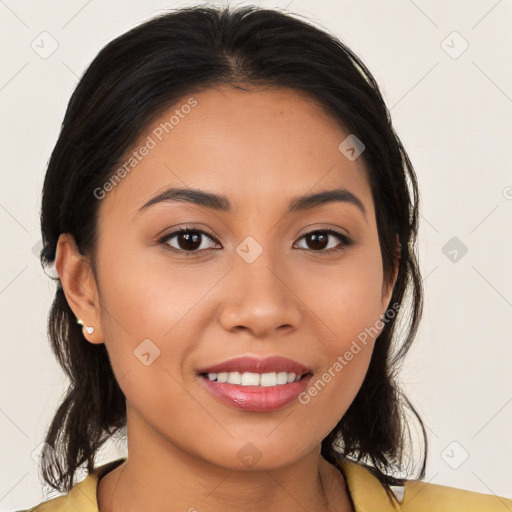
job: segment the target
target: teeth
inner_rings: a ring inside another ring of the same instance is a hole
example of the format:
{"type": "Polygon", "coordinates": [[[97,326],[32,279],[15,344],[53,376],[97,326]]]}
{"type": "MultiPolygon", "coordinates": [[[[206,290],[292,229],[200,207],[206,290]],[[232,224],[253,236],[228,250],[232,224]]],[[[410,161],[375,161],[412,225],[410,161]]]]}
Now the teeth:
{"type": "Polygon", "coordinates": [[[228,374],[227,383],[232,384],[240,385],[242,382],[242,375],[238,372],[229,372],[228,374]]]}
{"type": "Polygon", "coordinates": [[[227,383],[245,386],[258,386],[267,387],[286,384],[298,381],[301,377],[295,373],[279,372],[274,372],[261,374],[257,373],[246,372],[242,373],[238,372],[221,372],[219,373],[208,373],[207,376],[209,380],[216,381],[220,383],[227,383]]]}
{"type": "Polygon", "coordinates": [[[255,373],[252,373],[246,372],[242,374],[241,380],[241,384],[245,386],[256,386],[260,385],[260,378],[259,374],[255,373]]]}

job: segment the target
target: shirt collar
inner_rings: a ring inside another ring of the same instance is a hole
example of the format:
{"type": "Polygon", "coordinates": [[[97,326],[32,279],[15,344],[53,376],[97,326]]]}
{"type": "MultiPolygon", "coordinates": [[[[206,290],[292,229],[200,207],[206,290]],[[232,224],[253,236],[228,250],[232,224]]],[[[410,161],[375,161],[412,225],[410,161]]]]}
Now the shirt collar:
{"type": "Polygon", "coordinates": [[[387,486],[379,481],[369,470],[360,464],[346,459],[342,459],[339,464],[346,481],[350,496],[352,500],[356,512],[373,512],[377,510],[380,512],[396,512],[402,509],[387,486]]]}

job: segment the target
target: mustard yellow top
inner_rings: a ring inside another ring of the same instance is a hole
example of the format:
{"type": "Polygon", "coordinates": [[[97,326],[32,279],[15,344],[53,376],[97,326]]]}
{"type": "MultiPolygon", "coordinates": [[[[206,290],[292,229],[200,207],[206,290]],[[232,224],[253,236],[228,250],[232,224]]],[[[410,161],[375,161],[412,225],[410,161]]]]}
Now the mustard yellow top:
{"type": "MultiPolygon", "coordinates": [[[[405,483],[403,494],[398,488],[393,492],[379,481],[370,471],[361,465],[344,459],[340,464],[356,512],[501,512],[512,511],[512,500],[501,497],[468,491],[415,480],[410,480],[405,483]]],[[[83,480],[72,488],[68,494],[51,499],[28,510],[18,512],[99,512],[97,503],[96,492],[99,479],[107,473],[122,463],[125,459],[121,458],[98,467],[83,480]]]]}

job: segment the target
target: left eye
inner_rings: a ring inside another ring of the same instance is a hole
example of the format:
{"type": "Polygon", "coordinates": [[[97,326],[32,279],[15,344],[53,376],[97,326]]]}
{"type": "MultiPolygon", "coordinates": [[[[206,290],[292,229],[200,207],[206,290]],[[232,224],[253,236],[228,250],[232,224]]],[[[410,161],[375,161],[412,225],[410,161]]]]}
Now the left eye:
{"type": "MultiPolygon", "coordinates": [[[[317,246],[313,248],[314,252],[328,252],[341,250],[352,244],[351,239],[342,233],[332,229],[320,230],[312,231],[303,235],[300,240],[309,240],[309,245],[317,246]],[[342,243],[340,244],[329,245],[328,241],[329,237],[335,237],[342,243]]],[[[308,247],[301,247],[301,249],[308,249],[308,247]]]]}

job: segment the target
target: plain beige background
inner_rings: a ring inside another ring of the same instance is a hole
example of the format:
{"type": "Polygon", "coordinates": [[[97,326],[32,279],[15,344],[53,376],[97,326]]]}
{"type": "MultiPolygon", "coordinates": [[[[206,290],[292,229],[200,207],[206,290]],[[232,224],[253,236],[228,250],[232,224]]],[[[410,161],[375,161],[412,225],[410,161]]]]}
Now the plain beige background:
{"type": "MultiPolygon", "coordinates": [[[[512,497],[512,337],[509,330],[512,313],[512,179],[510,149],[512,145],[512,68],[509,61],[512,48],[512,3],[506,0],[438,1],[403,0],[381,1],[276,0],[258,3],[266,7],[285,7],[306,17],[337,35],[362,58],[380,85],[398,133],[417,171],[421,193],[420,262],[425,288],[425,312],[416,343],[406,361],[402,375],[405,388],[427,426],[430,446],[426,481],[512,497]]],[[[0,283],[1,338],[0,449],[0,512],[32,506],[42,500],[37,461],[38,448],[67,383],[48,346],[45,322],[54,293],[54,284],[45,276],[34,253],[40,245],[39,216],[40,194],[47,161],[56,140],[68,100],[81,74],[106,42],[161,11],[196,2],[148,1],[57,1],[50,3],[10,0],[0,1],[0,38],[3,50],[0,70],[1,154],[0,223],[3,243],[0,283]]],[[[124,446],[111,444],[101,455],[101,462],[124,454],[124,446]]]]}

